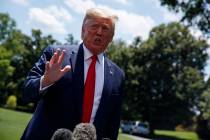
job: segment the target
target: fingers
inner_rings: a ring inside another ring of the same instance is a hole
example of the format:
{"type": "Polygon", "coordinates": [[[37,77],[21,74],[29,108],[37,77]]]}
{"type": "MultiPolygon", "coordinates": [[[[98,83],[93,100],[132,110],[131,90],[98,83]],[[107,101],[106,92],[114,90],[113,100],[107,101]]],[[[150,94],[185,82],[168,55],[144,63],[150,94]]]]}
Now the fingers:
{"type": "Polygon", "coordinates": [[[65,50],[62,50],[61,55],[60,55],[58,60],[58,64],[61,64],[64,58],[65,50]]]}
{"type": "Polygon", "coordinates": [[[71,70],[71,69],[70,65],[65,66],[61,71],[63,74],[64,74],[69,71],[71,70]]]}
{"type": "Polygon", "coordinates": [[[54,63],[58,63],[58,61],[60,54],[61,51],[59,47],[54,54],[54,63]]]}
{"type": "Polygon", "coordinates": [[[58,48],[54,53],[50,61],[50,63],[51,65],[58,62],[59,57],[60,53],[60,48],[58,48]]]}
{"type": "Polygon", "coordinates": [[[57,73],[54,75],[63,75],[71,69],[70,65],[65,66],[62,70],[62,63],[64,59],[65,51],[66,50],[62,50],[62,51],[59,49],[57,49],[54,53],[49,63],[48,61],[45,66],[46,72],[55,73],[57,73]]]}

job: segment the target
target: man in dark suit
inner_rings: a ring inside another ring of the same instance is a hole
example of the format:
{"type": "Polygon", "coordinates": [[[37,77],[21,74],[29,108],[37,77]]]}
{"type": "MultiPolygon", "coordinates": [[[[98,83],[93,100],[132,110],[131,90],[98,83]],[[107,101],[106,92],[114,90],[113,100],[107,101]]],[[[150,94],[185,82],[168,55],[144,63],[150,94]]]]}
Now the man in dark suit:
{"type": "Polygon", "coordinates": [[[46,140],[50,139],[55,131],[59,128],[66,128],[72,131],[76,125],[81,122],[88,123],[93,123],[96,128],[97,135],[97,139],[108,138],[112,140],[117,140],[118,132],[120,121],[120,116],[122,96],[122,91],[124,78],[124,74],[122,70],[105,56],[104,52],[113,38],[117,17],[109,12],[102,9],[89,9],[86,13],[82,27],[82,35],[81,35],[83,42],[78,46],[50,46],[46,48],[38,61],[30,71],[24,84],[23,99],[28,102],[38,101],[37,107],[32,118],[27,126],[21,139],[24,140],[46,140]]]}

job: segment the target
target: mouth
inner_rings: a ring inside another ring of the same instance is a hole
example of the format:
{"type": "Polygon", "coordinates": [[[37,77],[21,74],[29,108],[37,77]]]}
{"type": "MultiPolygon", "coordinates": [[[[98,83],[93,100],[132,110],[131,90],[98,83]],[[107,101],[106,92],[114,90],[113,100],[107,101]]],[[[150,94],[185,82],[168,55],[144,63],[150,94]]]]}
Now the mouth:
{"type": "Polygon", "coordinates": [[[99,45],[102,43],[102,39],[100,38],[95,38],[94,40],[94,44],[99,45]]]}

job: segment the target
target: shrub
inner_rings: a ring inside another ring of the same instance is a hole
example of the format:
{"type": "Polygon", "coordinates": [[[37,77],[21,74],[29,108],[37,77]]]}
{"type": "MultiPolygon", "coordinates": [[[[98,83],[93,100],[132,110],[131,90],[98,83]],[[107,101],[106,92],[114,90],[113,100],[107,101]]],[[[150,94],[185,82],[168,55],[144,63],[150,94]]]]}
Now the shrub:
{"type": "Polygon", "coordinates": [[[187,131],[185,130],[186,128],[181,124],[180,124],[175,127],[175,131],[187,131]]]}
{"type": "Polygon", "coordinates": [[[17,99],[15,95],[10,95],[7,100],[6,105],[7,108],[11,109],[15,109],[17,105],[17,99]]]}

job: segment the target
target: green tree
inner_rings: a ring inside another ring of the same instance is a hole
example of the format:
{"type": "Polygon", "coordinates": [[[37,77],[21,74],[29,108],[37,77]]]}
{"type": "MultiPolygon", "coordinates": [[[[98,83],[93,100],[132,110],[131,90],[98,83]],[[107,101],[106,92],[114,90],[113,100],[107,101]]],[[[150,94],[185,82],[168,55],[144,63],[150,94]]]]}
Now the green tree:
{"type": "Polygon", "coordinates": [[[8,14],[0,13],[0,54],[1,52],[0,59],[0,95],[0,103],[3,104],[5,103],[8,92],[7,90],[9,85],[10,84],[8,84],[10,80],[9,80],[12,76],[15,69],[12,65],[11,67],[11,60],[13,53],[13,51],[7,48],[4,44],[7,39],[10,38],[12,33],[15,32],[15,22],[14,20],[10,18],[8,14]]]}
{"type": "Polygon", "coordinates": [[[133,42],[130,48],[124,41],[120,40],[116,40],[111,43],[107,51],[107,53],[108,57],[112,60],[124,70],[126,79],[125,82],[123,99],[122,114],[122,119],[124,120],[128,120],[137,118],[139,119],[142,117],[141,116],[137,109],[136,111],[137,105],[135,101],[134,103],[133,100],[137,101],[135,96],[138,96],[138,94],[135,94],[137,90],[132,87],[135,86],[139,84],[139,83],[135,78],[138,71],[135,66],[133,66],[132,60],[134,56],[134,54],[137,49],[137,43],[139,46],[140,42],[140,37],[137,37],[133,42]]]}
{"type": "Polygon", "coordinates": [[[4,104],[8,93],[7,91],[8,85],[8,81],[9,79],[13,74],[15,68],[11,66],[11,60],[10,60],[12,53],[8,51],[0,45],[0,73],[0,101],[1,104],[4,104]]]}
{"type": "Polygon", "coordinates": [[[161,4],[161,5],[166,6],[171,10],[175,11],[176,12],[180,12],[184,15],[183,16],[181,20],[191,26],[195,26],[199,28],[204,33],[209,37],[210,37],[210,1],[208,0],[186,0],[188,1],[182,0],[160,0],[161,4]]]}
{"type": "Polygon", "coordinates": [[[72,34],[68,34],[66,39],[66,43],[64,44],[74,45],[76,45],[80,42],[77,40],[75,40],[74,36],[72,34]]]}
{"type": "Polygon", "coordinates": [[[9,41],[7,45],[10,46],[14,46],[10,43],[13,42],[15,42],[14,47],[15,45],[15,52],[12,58],[12,62],[11,65],[16,68],[13,75],[12,80],[11,80],[13,83],[10,89],[10,92],[16,95],[18,99],[18,104],[21,104],[21,102],[19,102],[21,98],[21,91],[23,83],[24,82],[29,70],[33,67],[34,63],[37,62],[44,48],[48,46],[48,45],[52,45],[58,43],[51,35],[43,36],[41,31],[39,30],[32,30],[32,34],[30,38],[30,36],[23,35],[25,34],[20,33],[11,39],[11,41],[9,41]]]}
{"type": "Polygon", "coordinates": [[[58,43],[51,35],[43,36],[41,31],[39,30],[32,30],[32,35],[28,36],[24,34],[19,30],[16,28],[16,24],[15,22],[8,14],[0,13],[0,37],[1,35],[0,44],[0,50],[1,54],[0,59],[0,76],[4,78],[0,78],[0,96],[1,104],[4,104],[7,96],[12,94],[16,95],[17,99],[18,105],[21,97],[21,91],[22,85],[26,77],[29,70],[38,59],[43,49],[49,45],[58,43]]]}
{"type": "Polygon", "coordinates": [[[201,96],[201,99],[199,104],[201,116],[205,119],[210,121],[210,87],[206,89],[201,96]]]}
{"type": "Polygon", "coordinates": [[[149,39],[143,42],[137,43],[132,43],[138,45],[131,45],[131,47],[123,47],[121,43],[116,44],[115,51],[112,52],[111,58],[123,68],[126,74],[125,93],[123,109],[123,119],[141,119],[150,123],[151,132],[156,128],[173,129],[178,124],[186,122],[192,118],[196,111],[197,105],[199,102],[199,98],[205,87],[203,70],[208,56],[206,50],[208,46],[205,40],[198,40],[192,36],[187,28],[178,23],[171,23],[167,25],[163,24],[157,27],[153,28],[149,35],[149,39]]]}
{"type": "Polygon", "coordinates": [[[199,116],[197,116],[197,127],[196,131],[199,136],[202,140],[206,140],[210,139],[210,126],[209,128],[210,124],[210,85],[209,87],[210,78],[206,83],[207,87],[205,91],[202,94],[200,98],[199,106],[199,110],[200,112],[199,116]]]}
{"type": "Polygon", "coordinates": [[[15,21],[12,19],[11,19],[9,15],[5,13],[0,13],[0,43],[3,43],[10,35],[15,29],[16,25],[15,21]]]}

